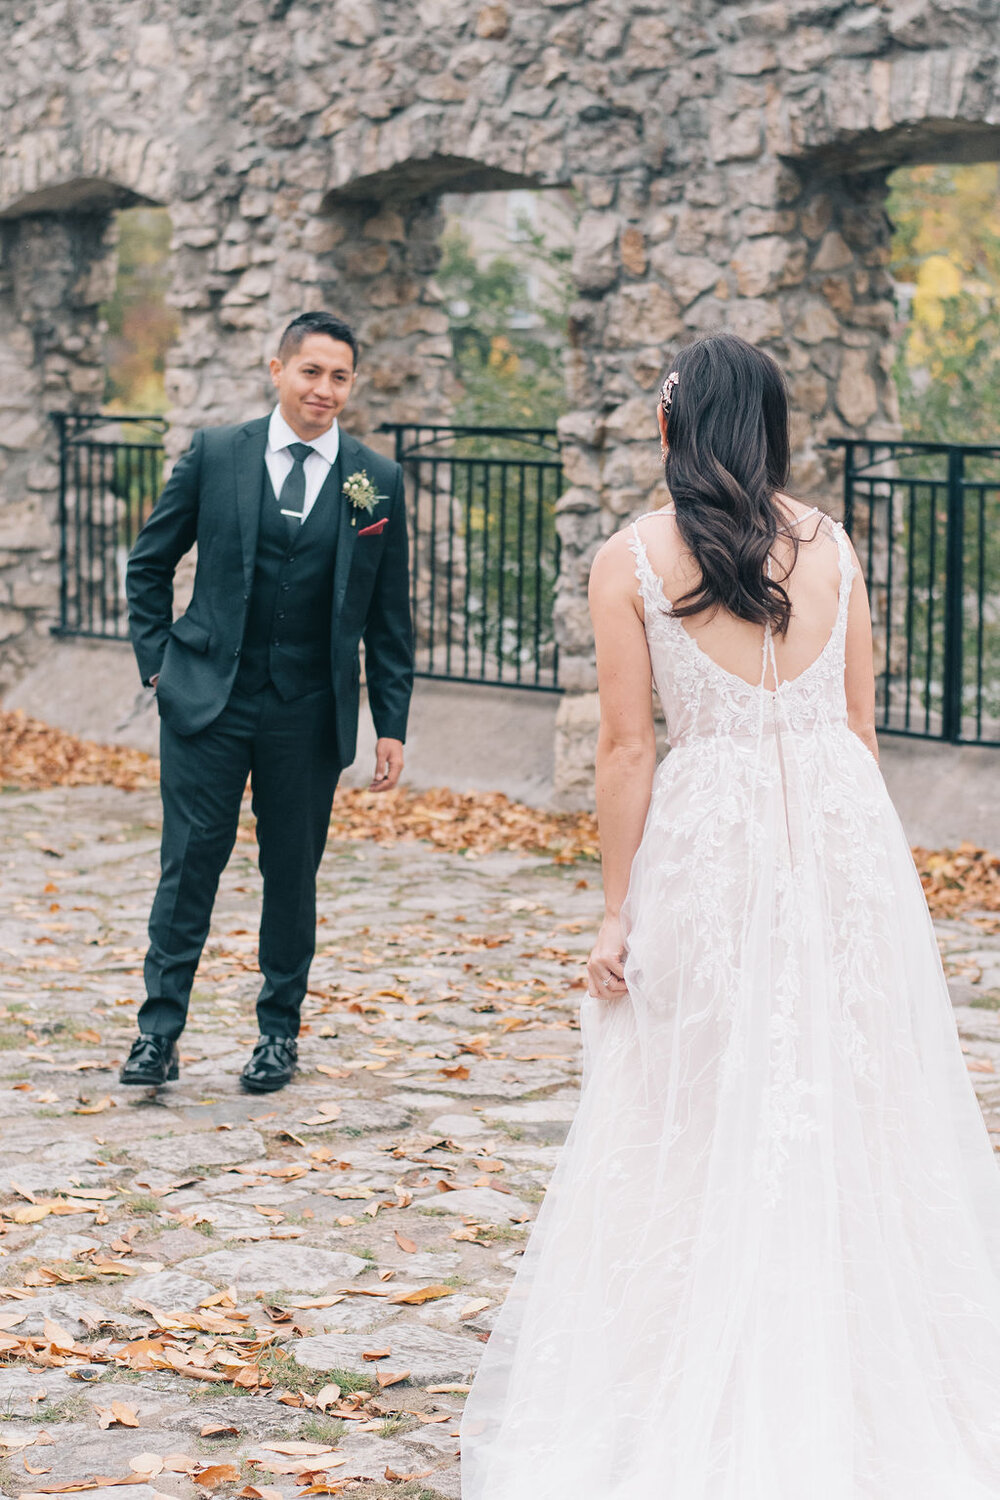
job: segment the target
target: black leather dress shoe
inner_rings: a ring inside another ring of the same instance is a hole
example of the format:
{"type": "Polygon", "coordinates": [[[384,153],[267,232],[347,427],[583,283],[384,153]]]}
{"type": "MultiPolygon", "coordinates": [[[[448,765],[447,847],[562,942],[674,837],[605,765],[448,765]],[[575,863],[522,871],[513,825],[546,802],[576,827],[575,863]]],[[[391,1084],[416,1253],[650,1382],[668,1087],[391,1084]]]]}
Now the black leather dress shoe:
{"type": "Polygon", "coordinates": [[[283,1088],[291,1079],[297,1068],[297,1042],[291,1037],[261,1035],[250,1059],[241,1073],[241,1084],[244,1090],[255,1093],[270,1092],[283,1088]]]}
{"type": "Polygon", "coordinates": [[[119,1077],[121,1084],[154,1086],[177,1079],[179,1075],[178,1051],[175,1039],[157,1035],[140,1033],[132,1046],[129,1056],[120,1071],[119,1077]]]}

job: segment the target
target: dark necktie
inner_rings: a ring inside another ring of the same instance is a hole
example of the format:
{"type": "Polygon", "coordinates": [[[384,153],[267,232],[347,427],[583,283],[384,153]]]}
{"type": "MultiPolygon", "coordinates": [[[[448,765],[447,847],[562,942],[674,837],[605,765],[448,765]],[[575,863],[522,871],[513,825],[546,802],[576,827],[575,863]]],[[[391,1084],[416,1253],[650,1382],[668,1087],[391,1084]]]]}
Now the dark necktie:
{"type": "Polygon", "coordinates": [[[310,445],[299,442],[288,445],[287,450],[293,461],[291,469],[283,482],[278,500],[279,506],[286,522],[289,544],[293,542],[304,519],[305,495],[305,482],[304,463],[307,457],[315,451],[310,445]]]}

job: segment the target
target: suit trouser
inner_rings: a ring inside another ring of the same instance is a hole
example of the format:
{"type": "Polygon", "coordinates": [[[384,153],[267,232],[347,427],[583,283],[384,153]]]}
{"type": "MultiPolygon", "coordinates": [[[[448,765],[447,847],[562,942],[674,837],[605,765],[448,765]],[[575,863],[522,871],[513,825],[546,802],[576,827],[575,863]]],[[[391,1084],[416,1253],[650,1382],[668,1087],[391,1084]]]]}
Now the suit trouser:
{"type": "Polygon", "coordinates": [[[194,736],[181,736],[160,720],[162,812],[161,876],[149,919],[150,944],[145,963],[146,1000],[138,1015],[140,1031],[176,1038],[184,1027],[192,983],[208,932],[219,879],[235,843],[243,791],[250,776],[263,887],[258,963],[264,980],[256,1006],[262,1034],[295,1037],[315,945],[317,872],[327,839],[332,803],[340,768],[336,750],[334,700],[329,688],[285,703],[270,686],[248,696],[234,692],[219,718],[194,736]]]}

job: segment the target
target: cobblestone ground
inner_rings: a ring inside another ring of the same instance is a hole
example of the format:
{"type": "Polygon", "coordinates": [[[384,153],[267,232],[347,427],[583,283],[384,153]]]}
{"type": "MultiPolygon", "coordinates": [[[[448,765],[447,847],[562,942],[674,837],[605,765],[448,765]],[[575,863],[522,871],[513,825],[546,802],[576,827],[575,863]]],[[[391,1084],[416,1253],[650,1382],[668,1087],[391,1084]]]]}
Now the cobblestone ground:
{"type": "MultiPolygon", "coordinates": [[[[581,967],[601,902],[596,868],[510,854],[466,858],[419,844],[331,843],[320,877],[320,933],[296,1082],[277,1096],[241,1096],[236,1078],[254,1040],[254,937],[259,891],[252,840],[241,842],[225,876],[183,1043],[180,1081],[155,1092],[120,1088],[116,1072],[134,1032],[146,918],[157,872],[157,795],[82,788],[0,796],[0,1131],[0,1493],[14,1496],[86,1487],[100,1496],[131,1476],[134,1495],[292,1497],[360,1480],[357,1495],[458,1496],[457,1425],[464,1393],[510,1279],[578,1097],[581,967]]],[[[938,924],[973,1077],[1000,1139],[1000,921],[975,916],[938,924]]]]}

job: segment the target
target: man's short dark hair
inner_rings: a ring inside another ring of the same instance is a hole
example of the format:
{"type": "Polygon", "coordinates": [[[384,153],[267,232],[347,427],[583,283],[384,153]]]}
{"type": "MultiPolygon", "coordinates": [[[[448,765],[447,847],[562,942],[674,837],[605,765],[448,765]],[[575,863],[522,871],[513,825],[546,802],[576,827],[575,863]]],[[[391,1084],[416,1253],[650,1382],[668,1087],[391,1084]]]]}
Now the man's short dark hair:
{"type": "Polygon", "coordinates": [[[341,319],[326,311],[316,310],[301,314],[286,327],[279,342],[277,354],[279,359],[284,361],[299,351],[305,339],[310,335],[319,334],[348,345],[351,349],[355,368],[359,359],[359,345],[353,330],[341,319]]]}

